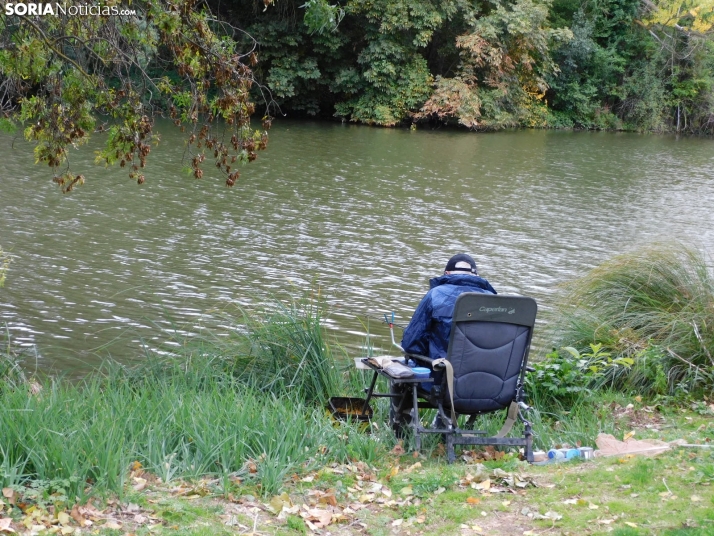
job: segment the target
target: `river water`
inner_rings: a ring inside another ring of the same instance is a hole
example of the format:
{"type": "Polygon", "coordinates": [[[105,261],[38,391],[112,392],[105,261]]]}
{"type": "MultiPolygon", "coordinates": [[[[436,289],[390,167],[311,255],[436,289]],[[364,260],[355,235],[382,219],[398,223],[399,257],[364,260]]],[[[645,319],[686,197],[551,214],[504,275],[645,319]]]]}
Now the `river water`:
{"type": "Polygon", "coordinates": [[[543,312],[552,309],[556,288],[616,254],[662,240],[678,240],[714,252],[714,140],[600,132],[514,131],[486,134],[451,131],[380,129],[345,124],[277,121],[271,132],[270,148],[246,168],[235,188],[227,189],[218,175],[197,181],[184,171],[182,136],[168,125],[161,125],[162,142],[150,155],[145,185],[137,186],[122,169],[94,166],[92,146],[72,153],[72,171],[88,176],[86,185],[65,196],[51,182],[48,168],[34,165],[29,145],[9,135],[0,135],[3,163],[0,172],[0,245],[14,256],[5,287],[0,290],[0,318],[15,345],[40,368],[72,372],[95,366],[109,355],[124,362],[142,358],[143,348],[164,349],[208,330],[217,335],[228,330],[226,318],[239,317],[237,309],[318,288],[329,304],[328,327],[350,354],[357,356],[368,332],[375,347],[389,348],[387,331],[379,319],[394,310],[397,324],[406,324],[432,276],[440,274],[447,259],[456,252],[468,252],[476,259],[481,273],[501,292],[534,296],[543,312]]]}

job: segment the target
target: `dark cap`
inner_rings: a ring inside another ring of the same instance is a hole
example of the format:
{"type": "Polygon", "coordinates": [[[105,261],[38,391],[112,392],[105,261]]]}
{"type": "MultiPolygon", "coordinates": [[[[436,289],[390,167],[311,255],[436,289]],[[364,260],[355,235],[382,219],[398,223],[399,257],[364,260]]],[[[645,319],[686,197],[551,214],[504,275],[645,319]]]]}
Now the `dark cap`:
{"type": "Polygon", "coordinates": [[[477,267],[473,258],[465,254],[457,254],[448,261],[445,268],[445,272],[460,272],[477,274],[477,267]]]}

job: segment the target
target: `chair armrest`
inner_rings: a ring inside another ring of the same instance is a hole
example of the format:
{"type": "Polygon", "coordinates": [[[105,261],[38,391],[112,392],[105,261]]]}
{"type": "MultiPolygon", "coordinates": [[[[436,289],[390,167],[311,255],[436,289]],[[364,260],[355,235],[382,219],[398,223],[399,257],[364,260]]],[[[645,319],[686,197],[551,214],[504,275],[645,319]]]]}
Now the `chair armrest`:
{"type": "Polygon", "coordinates": [[[537,371],[536,370],[535,368],[530,366],[526,366],[525,370],[529,373],[537,371]]]}
{"type": "Polygon", "coordinates": [[[426,356],[415,354],[404,354],[408,361],[408,359],[414,359],[415,361],[423,363],[429,366],[428,367],[433,369],[433,364],[434,360],[426,356]]]}

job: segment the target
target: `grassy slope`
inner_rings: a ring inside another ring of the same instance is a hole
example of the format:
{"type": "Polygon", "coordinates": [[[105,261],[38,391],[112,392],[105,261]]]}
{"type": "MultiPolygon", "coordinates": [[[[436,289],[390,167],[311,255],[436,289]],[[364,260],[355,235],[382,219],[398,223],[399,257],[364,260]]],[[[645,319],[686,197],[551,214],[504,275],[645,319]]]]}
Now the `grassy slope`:
{"type": "MultiPolygon", "coordinates": [[[[369,463],[355,459],[347,463],[329,462],[321,466],[297,466],[282,482],[281,495],[261,495],[258,479],[251,477],[253,471],[261,472],[264,460],[260,458],[240,477],[173,480],[165,484],[136,464],[128,475],[124,498],[96,504],[98,511],[82,510],[84,518],[92,520],[91,534],[296,534],[312,532],[305,521],[317,522],[319,511],[331,511],[334,520],[319,532],[325,534],[605,534],[635,535],[656,534],[714,534],[714,448],[678,448],[654,458],[635,457],[607,458],[545,466],[529,466],[509,455],[497,461],[480,461],[466,454],[457,464],[447,466],[437,446],[420,456],[396,449],[369,463]],[[519,475],[526,487],[504,485],[503,477],[519,475]],[[274,507],[287,509],[277,516],[274,507]],[[490,489],[484,482],[489,477],[490,489]]],[[[707,444],[714,433],[714,416],[710,407],[700,403],[698,410],[665,408],[662,412],[633,400],[631,409],[613,403],[609,405],[617,437],[634,430],[637,438],[685,439],[689,443],[707,444]]],[[[28,525],[60,533],[78,527],[73,516],[65,526],[56,522],[58,512],[48,504],[30,511],[7,507],[8,499],[0,517],[12,517],[14,530],[29,533],[28,525]]],[[[381,441],[384,437],[379,433],[369,441],[381,441]]]]}

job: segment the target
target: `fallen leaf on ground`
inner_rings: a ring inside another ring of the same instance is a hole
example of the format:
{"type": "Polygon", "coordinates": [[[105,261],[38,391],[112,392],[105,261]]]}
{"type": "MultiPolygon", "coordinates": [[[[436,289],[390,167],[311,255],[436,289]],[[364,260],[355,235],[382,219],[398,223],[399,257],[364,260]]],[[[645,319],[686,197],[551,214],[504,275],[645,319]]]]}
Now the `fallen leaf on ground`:
{"type": "Polygon", "coordinates": [[[12,529],[10,525],[11,525],[12,519],[8,518],[0,518],[0,532],[13,533],[17,532],[13,529],[12,529]]]}
{"type": "Polygon", "coordinates": [[[472,482],[471,487],[475,489],[485,490],[489,490],[491,486],[491,482],[490,479],[487,479],[483,481],[478,483],[473,483],[472,482]]]}
{"type": "Polygon", "coordinates": [[[482,501],[478,498],[474,497],[468,497],[466,500],[467,503],[473,505],[479,504],[482,501]]]}
{"type": "Polygon", "coordinates": [[[405,454],[405,450],[403,447],[401,442],[400,441],[390,452],[390,454],[400,456],[404,454],[405,454]]]}
{"type": "Polygon", "coordinates": [[[319,509],[311,509],[306,512],[301,512],[301,516],[307,521],[311,522],[314,526],[318,528],[322,528],[330,524],[332,520],[332,515],[330,511],[319,509]]]}
{"type": "Polygon", "coordinates": [[[281,495],[275,496],[271,499],[269,505],[277,515],[285,508],[291,507],[292,503],[288,494],[284,492],[281,495]]]}
{"type": "Polygon", "coordinates": [[[11,505],[15,505],[16,498],[15,491],[11,488],[7,487],[2,489],[2,495],[8,500],[11,505]]]}

